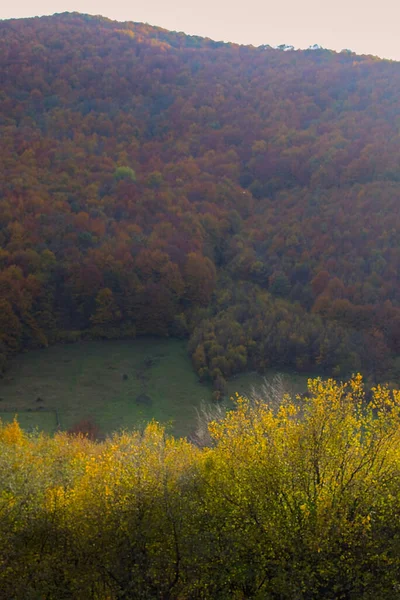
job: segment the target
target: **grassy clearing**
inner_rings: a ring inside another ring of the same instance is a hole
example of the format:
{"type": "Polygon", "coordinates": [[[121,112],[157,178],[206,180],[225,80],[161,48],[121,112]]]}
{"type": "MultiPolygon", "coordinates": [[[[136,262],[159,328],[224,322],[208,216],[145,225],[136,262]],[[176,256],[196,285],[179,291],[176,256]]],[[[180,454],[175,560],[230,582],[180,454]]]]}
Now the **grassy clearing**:
{"type": "Polygon", "coordinates": [[[22,429],[28,430],[37,429],[49,432],[54,432],[57,427],[57,422],[56,415],[54,411],[12,411],[6,411],[0,410],[0,419],[4,422],[12,422],[16,417],[22,429]]]}
{"type": "Polygon", "coordinates": [[[285,374],[274,369],[270,369],[265,375],[261,375],[255,372],[251,372],[238,375],[227,382],[227,394],[229,397],[234,396],[236,392],[242,395],[247,395],[254,388],[256,390],[261,389],[266,379],[270,380],[278,375],[282,377],[284,390],[292,394],[303,393],[307,388],[307,379],[312,375],[308,375],[286,372],[285,374]]]}
{"type": "MultiPolygon", "coordinates": [[[[33,351],[22,355],[15,359],[4,379],[0,381],[0,419],[9,420],[16,416],[24,428],[36,427],[52,433],[57,427],[57,413],[62,429],[68,429],[81,420],[89,418],[93,419],[104,435],[116,430],[137,428],[153,418],[161,422],[170,424],[170,430],[176,435],[189,435],[195,426],[196,412],[203,402],[211,402],[211,386],[200,384],[187,355],[185,342],[171,339],[143,338],[130,341],[83,342],[33,351]]],[[[228,395],[234,395],[235,391],[245,395],[252,386],[260,386],[264,378],[252,372],[235,378],[228,384],[228,395]]],[[[301,389],[305,389],[305,377],[301,383],[301,389]]]]}

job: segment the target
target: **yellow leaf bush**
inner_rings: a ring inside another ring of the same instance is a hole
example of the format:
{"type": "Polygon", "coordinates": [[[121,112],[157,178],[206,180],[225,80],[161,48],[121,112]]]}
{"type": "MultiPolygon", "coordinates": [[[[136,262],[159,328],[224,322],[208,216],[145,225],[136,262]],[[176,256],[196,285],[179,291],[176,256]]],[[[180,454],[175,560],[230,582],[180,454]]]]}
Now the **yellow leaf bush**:
{"type": "Polygon", "coordinates": [[[61,600],[65,598],[113,600],[119,598],[236,599],[399,598],[400,556],[400,393],[380,385],[365,393],[361,376],[357,375],[347,382],[310,380],[308,398],[283,396],[280,403],[236,397],[236,408],[209,426],[212,443],[202,449],[187,441],[167,436],[163,427],[152,421],[143,432],[119,433],[101,443],[61,433],[53,437],[24,434],[16,421],[0,428],[0,598],[61,600]]]}

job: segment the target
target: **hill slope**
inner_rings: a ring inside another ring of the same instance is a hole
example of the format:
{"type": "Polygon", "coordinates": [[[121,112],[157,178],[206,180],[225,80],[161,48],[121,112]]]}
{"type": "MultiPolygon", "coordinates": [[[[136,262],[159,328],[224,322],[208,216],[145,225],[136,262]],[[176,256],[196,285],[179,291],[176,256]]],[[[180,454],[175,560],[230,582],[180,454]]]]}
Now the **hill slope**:
{"type": "Polygon", "coordinates": [[[80,336],[117,337],[145,334],[191,336],[189,347],[198,375],[214,379],[217,397],[224,387],[224,379],[239,371],[286,365],[302,370],[319,369],[336,375],[361,368],[378,378],[399,376],[400,328],[400,210],[400,63],[323,50],[288,52],[226,44],[134,23],[121,23],[74,13],[0,23],[0,63],[2,87],[0,95],[0,266],[0,334],[3,362],[12,351],[80,336]]]}

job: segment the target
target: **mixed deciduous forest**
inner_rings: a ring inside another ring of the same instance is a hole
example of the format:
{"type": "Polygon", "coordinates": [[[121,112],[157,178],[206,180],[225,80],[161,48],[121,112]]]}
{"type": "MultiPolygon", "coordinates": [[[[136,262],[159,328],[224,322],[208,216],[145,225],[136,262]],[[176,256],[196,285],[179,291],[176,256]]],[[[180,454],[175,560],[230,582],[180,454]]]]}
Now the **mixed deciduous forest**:
{"type": "Polygon", "coordinates": [[[193,365],[202,380],[213,380],[217,400],[224,393],[226,379],[241,371],[286,367],[336,376],[361,370],[374,381],[397,380],[400,372],[400,210],[400,64],[367,56],[321,50],[283,52],[277,49],[227,44],[135,23],[118,23],[99,17],[69,13],[48,17],[0,22],[0,174],[0,352],[2,369],[10,355],[24,349],[83,338],[120,338],[147,335],[186,337],[193,365]]]}
{"type": "Polygon", "coordinates": [[[271,396],[260,402],[237,398],[237,409],[209,425],[210,445],[201,447],[169,437],[154,422],[142,433],[116,435],[102,443],[61,433],[53,437],[27,435],[14,423],[0,428],[0,597],[5,599],[90,600],[246,600],[391,600],[399,598],[400,564],[399,530],[400,500],[400,393],[377,386],[366,400],[360,376],[344,384],[309,380],[309,397],[302,400],[271,396]]]}
{"type": "MultiPolygon", "coordinates": [[[[186,347],[198,378],[212,388],[215,401],[225,396],[228,379],[247,371],[267,372],[271,368],[330,376],[308,380],[308,392],[296,396],[271,385],[247,398],[237,395],[235,409],[226,413],[220,402],[198,411],[198,424],[190,439],[170,437],[157,422],[95,442],[96,430],[73,427],[73,412],[81,397],[78,393],[62,417],[71,430],[51,436],[23,431],[16,421],[0,425],[0,599],[183,600],[367,600],[400,598],[400,391],[389,391],[400,378],[400,63],[320,49],[297,51],[223,43],[136,23],[117,23],[101,17],[67,13],[46,18],[0,21],[0,374],[6,370],[10,358],[25,350],[81,340],[142,339],[154,347],[154,337],[170,337],[183,357],[186,347]],[[361,371],[369,381],[365,393],[361,374],[339,383],[347,374],[361,371]]],[[[131,409],[117,394],[136,395],[137,413],[152,409],[151,387],[160,416],[167,409],[161,386],[150,381],[150,370],[172,370],[164,352],[121,351],[112,354],[110,342],[103,358],[89,357],[102,372],[94,380],[104,394],[113,387],[116,403],[98,393],[91,399],[110,411],[131,409]]],[[[67,371],[76,382],[80,358],[62,370],[65,357],[48,362],[54,380],[67,371]]],[[[46,409],[48,398],[37,395],[36,369],[31,369],[31,395],[23,402],[46,409]]],[[[59,411],[65,399],[58,391],[52,408],[60,430],[59,411]]],[[[21,395],[13,376],[4,388],[21,395]]],[[[182,413],[181,400],[175,393],[175,411],[182,413]]]]}

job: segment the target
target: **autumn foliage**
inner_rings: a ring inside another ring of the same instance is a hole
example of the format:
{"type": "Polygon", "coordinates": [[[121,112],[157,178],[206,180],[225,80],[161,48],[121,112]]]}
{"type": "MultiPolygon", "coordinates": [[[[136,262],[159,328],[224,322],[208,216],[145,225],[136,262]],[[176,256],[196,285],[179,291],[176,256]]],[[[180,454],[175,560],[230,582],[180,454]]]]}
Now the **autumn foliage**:
{"type": "Polygon", "coordinates": [[[0,22],[0,174],[0,368],[13,352],[82,337],[115,338],[149,334],[188,337],[193,363],[202,378],[220,382],[241,370],[285,366],[337,375],[362,369],[375,380],[399,377],[400,326],[399,241],[400,151],[398,141],[400,102],[400,64],[325,50],[285,52],[264,46],[257,48],[222,43],[135,23],[124,23],[75,14],[0,22]]]}
{"type": "Polygon", "coordinates": [[[29,598],[114,600],[118,598],[219,599],[297,600],[398,598],[400,570],[400,487],[400,392],[378,386],[365,394],[360,375],[343,384],[317,379],[309,381],[309,394],[304,398],[265,398],[252,401],[237,396],[235,410],[209,425],[211,446],[200,448],[183,439],[170,438],[158,424],[150,423],[143,432],[119,433],[99,444],[84,436],[59,433],[53,437],[24,433],[16,422],[0,427],[0,597],[25,600],[29,598]]]}

